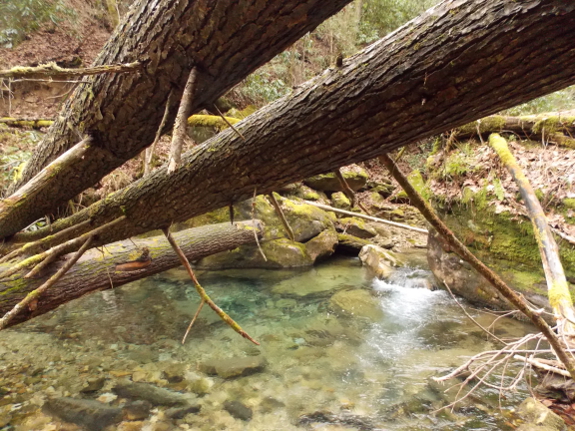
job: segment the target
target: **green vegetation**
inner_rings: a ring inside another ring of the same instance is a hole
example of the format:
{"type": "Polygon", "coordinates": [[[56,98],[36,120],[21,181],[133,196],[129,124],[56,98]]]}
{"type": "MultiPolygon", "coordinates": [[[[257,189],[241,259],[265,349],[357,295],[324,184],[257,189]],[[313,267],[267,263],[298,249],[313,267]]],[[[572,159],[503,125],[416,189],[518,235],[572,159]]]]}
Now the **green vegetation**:
{"type": "Polygon", "coordinates": [[[0,196],[3,196],[3,192],[20,168],[22,164],[30,158],[33,147],[41,140],[41,133],[34,131],[14,129],[0,123],[0,196]]]}
{"type": "Polygon", "coordinates": [[[502,115],[506,115],[515,116],[536,114],[546,112],[555,112],[575,109],[575,86],[567,88],[530,101],[501,112],[502,115]]]}
{"type": "Polygon", "coordinates": [[[23,40],[27,33],[37,29],[43,24],[50,22],[56,24],[65,18],[70,19],[74,14],[74,10],[67,6],[64,0],[9,0],[0,2],[0,46],[4,46],[10,48],[22,40],[23,40]]]}
{"type": "Polygon", "coordinates": [[[346,57],[353,54],[368,44],[384,36],[438,2],[438,0],[357,0],[323,23],[315,30],[296,42],[292,47],[280,54],[249,76],[235,91],[237,101],[246,102],[262,106],[286,94],[294,87],[312,78],[323,70],[336,64],[336,60],[339,56],[346,57]]]}

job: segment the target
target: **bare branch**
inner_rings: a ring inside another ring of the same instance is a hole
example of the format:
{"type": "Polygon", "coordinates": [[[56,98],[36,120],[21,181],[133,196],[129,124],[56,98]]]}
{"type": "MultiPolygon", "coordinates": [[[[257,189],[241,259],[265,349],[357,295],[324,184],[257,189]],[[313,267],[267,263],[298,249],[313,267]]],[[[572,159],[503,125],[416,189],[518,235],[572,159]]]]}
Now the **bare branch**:
{"type": "Polygon", "coordinates": [[[113,65],[107,65],[85,68],[76,68],[72,69],[58,67],[55,61],[35,67],[16,67],[6,70],[0,70],[0,78],[64,78],[72,76],[79,76],[96,75],[108,73],[126,73],[135,71],[141,68],[141,64],[137,62],[113,65]]]}
{"type": "Polygon", "coordinates": [[[38,299],[40,295],[50,287],[69,270],[89,247],[94,236],[89,236],[82,246],[66,264],[42,285],[30,293],[18,304],[0,320],[0,330],[4,329],[8,324],[18,313],[38,299]]]}

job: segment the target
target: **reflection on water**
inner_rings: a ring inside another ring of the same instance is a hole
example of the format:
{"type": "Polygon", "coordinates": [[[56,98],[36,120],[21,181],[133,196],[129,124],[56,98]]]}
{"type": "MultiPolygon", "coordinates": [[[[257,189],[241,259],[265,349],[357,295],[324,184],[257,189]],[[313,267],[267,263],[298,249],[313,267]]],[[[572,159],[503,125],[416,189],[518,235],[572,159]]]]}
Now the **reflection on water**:
{"type": "MultiPolygon", "coordinates": [[[[129,379],[188,394],[201,406],[201,411],[178,418],[167,418],[164,406],[152,411],[151,416],[128,429],[323,430],[491,430],[506,429],[497,394],[486,390],[466,400],[458,409],[434,415],[429,414],[452,400],[438,384],[429,383],[431,377],[461,364],[465,358],[492,346],[443,291],[431,291],[420,286],[428,273],[421,269],[401,268],[387,282],[367,280],[356,259],[339,259],[306,271],[234,270],[199,274],[201,282],[214,300],[262,345],[256,346],[238,336],[205,306],[184,347],[179,342],[200,301],[184,270],[176,269],[114,290],[93,294],[16,328],[0,333],[0,397],[0,429],[29,430],[56,430],[54,418],[41,412],[45,399],[64,396],[97,399],[119,407],[126,401],[113,394],[113,388],[122,380],[129,379]],[[239,377],[232,375],[228,359],[235,358],[231,363],[258,363],[239,377]],[[355,315],[379,316],[376,321],[347,315],[342,311],[352,298],[355,315]],[[363,303],[351,295],[360,288],[372,292],[363,303]],[[231,402],[239,402],[252,413],[242,418],[231,402]],[[85,390],[88,381],[102,382],[96,390],[85,390]]],[[[521,323],[505,321],[507,335],[521,335],[529,329],[521,323]]],[[[127,429],[126,422],[107,429],[127,429]]]]}

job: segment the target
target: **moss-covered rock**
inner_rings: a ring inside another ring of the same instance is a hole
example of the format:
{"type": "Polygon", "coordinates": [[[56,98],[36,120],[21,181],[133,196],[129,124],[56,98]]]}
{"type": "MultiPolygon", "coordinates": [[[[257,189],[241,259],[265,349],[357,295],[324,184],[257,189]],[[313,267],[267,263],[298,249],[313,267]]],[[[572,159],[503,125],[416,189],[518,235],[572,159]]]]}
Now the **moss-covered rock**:
{"type": "Polygon", "coordinates": [[[364,239],[372,238],[377,235],[377,231],[367,222],[363,219],[356,217],[344,217],[346,218],[339,219],[336,227],[339,232],[344,232],[356,237],[364,239]]]}
{"type": "MultiPolygon", "coordinates": [[[[276,198],[282,207],[286,218],[294,233],[295,241],[304,242],[318,235],[323,231],[327,229],[334,229],[335,214],[325,211],[312,205],[297,201],[283,198],[276,194],[276,198]]],[[[275,223],[281,223],[276,213],[276,218],[275,223]]]]}
{"type": "MultiPolygon", "coordinates": [[[[418,170],[414,170],[409,174],[407,178],[416,191],[422,196],[427,199],[430,197],[430,191],[420,171],[418,170]]],[[[402,190],[390,199],[391,202],[400,203],[405,203],[409,202],[409,198],[407,194],[404,190],[402,190]]]]}
{"type": "Polygon", "coordinates": [[[273,269],[303,267],[313,265],[313,260],[307,252],[306,246],[301,243],[292,241],[286,238],[282,238],[274,240],[267,241],[261,244],[261,248],[267,259],[262,256],[257,246],[251,245],[242,246],[230,251],[218,253],[207,257],[199,261],[197,267],[204,269],[256,268],[266,268],[273,269]]]}
{"type": "MultiPolygon", "coordinates": [[[[435,231],[429,233],[427,258],[430,269],[439,281],[448,285],[451,290],[474,304],[500,310],[510,310],[515,308],[484,278],[480,275],[467,263],[449,249],[435,231]]],[[[539,307],[544,307],[551,312],[546,296],[546,287],[544,275],[535,271],[526,270],[526,266],[498,259],[496,266],[492,262],[487,262],[511,287],[520,292],[532,303],[539,307]]]]}
{"type": "Polygon", "coordinates": [[[372,243],[368,240],[356,237],[352,235],[340,233],[336,236],[338,237],[337,253],[348,255],[357,256],[359,253],[363,246],[371,244],[372,243]]]}
{"type": "MultiPolygon", "coordinates": [[[[305,184],[313,189],[326,192],[331,192],[344,191],[340,183],[333,172],[312,177],[304,180],[305,184]]],[[[344,170],[342,174],[350,188],[355,191],[359,190],[366,186],[368,178],[368,175],[366,171],[358,166],[353,166],[353,168],[349,170],[344,170]]]]}
{"type": "Polygon", "coordinates": [[[347,210],[351,210],[351,202],[347,196],[342,192],[336,192],[332,194],[331,199],[331,205],[336,208],[347,210]]]}
{"type": "Polygon", "coordinates": [[[332,229],[326,229],[317,236],[308,241],[305,245],[308,254],[314,262],[324,259],[332,255],[335,251],[338,241],[337,233],[332,229]]]}

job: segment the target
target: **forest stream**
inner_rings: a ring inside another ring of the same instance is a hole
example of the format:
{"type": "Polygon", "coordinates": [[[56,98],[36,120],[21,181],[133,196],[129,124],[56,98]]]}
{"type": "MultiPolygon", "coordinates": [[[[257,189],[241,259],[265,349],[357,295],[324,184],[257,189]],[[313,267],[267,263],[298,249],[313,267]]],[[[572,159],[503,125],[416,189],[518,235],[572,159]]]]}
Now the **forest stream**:
{"type": "MultiPolygon", "coordinates": [[[[110,409],[132,404],[140,414],[124,415],[123,422],[110,425],[106,430],[168,430],[172,429],[219,430],[509,430],[510,409],[527,396],[525,386],[514,397],[500,398],[498,392],[484,387],[451,409],[431,414],[451,402],[457,391],[430,380],[462,364],[470,356],[494,347],[477,326],[470,322],[446,291],[422,289],[417,281],[428,274],[420,255],[413,266],[398,269],[387,282],[366,279],[365,271],[356,258],[338,258],[303,271],[233,270],[199,273],[200,280],[216,302],[262,345],[257,346],[237,335],[205,306],[183,347],[181,338],[200,301],[181,267],[119,288],[89,295],[0,334],[1,377],[0,430],[78,430],[83,428],[57,421],[55,417],[70,417],[76,405],[56,404],[47,410],[44,400],[62,397],[102,401],[110,409]],[[375,308],[366,303],[367,310],[358,310],[359,318],[335,314],[330,303],[336,292],[352,292],[361,289],[373,294],[375,308]],[[162,393],[153,393],[159,387],[169,389],[174,402],[162,401],[162,393]],[[117,388],[139,382],[132,391],[117,388]]],[[[519,337],[532,329],[528,325],[507,318],[500,320],[495,333],[501,337],[519,337]]],[[[472,315],[488,327],[493,315],[467,307],[472,315]]],[[[87,407],[83,414],[101,414],[87,407]]]]}

